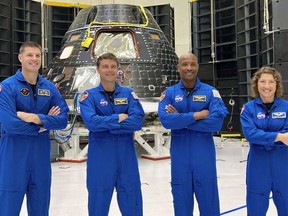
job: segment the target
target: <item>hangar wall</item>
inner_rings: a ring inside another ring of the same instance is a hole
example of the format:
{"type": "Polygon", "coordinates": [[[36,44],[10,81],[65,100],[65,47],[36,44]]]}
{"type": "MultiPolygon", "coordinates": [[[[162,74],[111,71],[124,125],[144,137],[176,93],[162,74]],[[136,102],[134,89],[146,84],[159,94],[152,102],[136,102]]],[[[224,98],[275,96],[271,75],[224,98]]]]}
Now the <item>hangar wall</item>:
{"type": "MultiPolygon", "coordinates": [[[[166,1],[162,0],[152,1],[146,0],[142,1],[132,0],[110,0],[101,1],[91,0],[79,0],[78,4],[85,4],[89,5],[117,3],[138,4],[145,6],[169,4],[174,8],[175,34],[175,50],[178,55],[191,50],[199,56],[200,66],[199,77],[205,82],[218,88],[231,114],[226,120],[222,128],[231,132],[237,132],[241,131],[239,120],[240,110],[243,104],[251,99],[249,82],[252,75],[258,68],[264,65],[273,66],[281,72],[284,80],[284,98],[288,98],[288,76],[286,72],[288,65],[288,54],[287,47],[288,31],[287,14],[285,10],[288,5],[288,1],[268,0],[229,0],[173,1],[166,1]],[[233,109],[229,102],[232,98],[235,102],[233,109]]],[[[17,61],[17,53],[21,42],[27,39],[32,39],[38,41],[42,41],[41,28],[45,18],[40,19],[42,6],[47,1],[16,1],[2,0],[0,4],[1,19],[0,24],[0,81],[12,75],[19,65],[17,61]]],[[[70,1],[56,1],[55,2],[70,3],[70,1]]]]}

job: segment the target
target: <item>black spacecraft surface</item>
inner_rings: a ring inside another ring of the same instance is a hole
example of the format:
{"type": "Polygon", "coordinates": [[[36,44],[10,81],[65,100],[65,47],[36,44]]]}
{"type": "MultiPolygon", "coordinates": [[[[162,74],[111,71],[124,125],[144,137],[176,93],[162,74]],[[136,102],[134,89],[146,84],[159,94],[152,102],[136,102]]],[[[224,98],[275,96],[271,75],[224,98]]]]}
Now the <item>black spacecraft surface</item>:
{"type": "Polygon", "coordinates": [[[108,4],[88,7],[80,10],[77,16],[64,36],[61,47],[58,53],[49,64],[44,72],[44,77],[54,83],[68,103],[70,110],[74,110],[78,108],[77,100],[80,94],[87,89],[95,87],[100,83],[99,76],[96,70],[96,63],[97,57],[106,52],[110,52],[116,55],[120,64],[118,74],[118,81],[120,85],[127,86],[133,89],[140,99],[143,105],[145,112],[153,112],[157,107],[158,99],[162,91],[179,81],[179,77],[176,67],[178,62],[178,58],[173,48],[170,44],[149,10],[141,6],[122,4],[108,4]]]}

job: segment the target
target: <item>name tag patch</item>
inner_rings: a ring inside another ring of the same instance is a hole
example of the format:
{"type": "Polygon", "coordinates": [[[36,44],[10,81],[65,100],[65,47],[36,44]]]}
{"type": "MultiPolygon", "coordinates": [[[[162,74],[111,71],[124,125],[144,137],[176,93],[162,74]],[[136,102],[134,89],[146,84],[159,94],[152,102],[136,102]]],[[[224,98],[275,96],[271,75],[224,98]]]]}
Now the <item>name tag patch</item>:
{"type": "Polygon", "coordinates": [[[206,95],[194,95],[193,97],[193,101],[198,102],[206,102],[206,95]]]}
{"type": "Polygon", "coordinates": [[[126,98],[116,98],[115,97],[114,102],[115,105],[119,105],[128,104],[128,99],[126,98]]]}
{"type": "Polygon", "coordinates": [[[38,95],[41,96],[50,96],[50,90],[42,89],[38,89],[38,95]]]}
{"type": "Polygon", "coordinates": [[[276,119],[279,118],[286,118],[286,112],[273,112],[272,114],[272,118],[276,119]]]}

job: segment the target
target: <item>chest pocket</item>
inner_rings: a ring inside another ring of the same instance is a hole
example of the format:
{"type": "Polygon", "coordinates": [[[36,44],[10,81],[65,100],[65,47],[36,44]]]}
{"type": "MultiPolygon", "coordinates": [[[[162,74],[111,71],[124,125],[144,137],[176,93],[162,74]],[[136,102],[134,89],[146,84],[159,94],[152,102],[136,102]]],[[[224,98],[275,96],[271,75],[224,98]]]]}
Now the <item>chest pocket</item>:
{"type": "Polygon", "coordinates": [[[113,105],[116,113],[126,113],[127,115],[128,109],[128,104],[129,102],[127,97],[116,97],[118,98],[114,98],[114,102],[113,105]]]}
{"type": "Polygon", "coordinates": [[[271,128],[275,131],[277,131],[284,130],[287,120],[286,112],[271,112],[269,118],[270,118],[269,120],[270,128],[271,128]]]}
{"type": "Polygon", "coordinates": [[[41,95],[41,90],[40,88],[40,92],[38,88],[37,96],[36,105],[36,110],[40,113],[44,114],[48,114],[48,113],[50,109],[53,105],[52,102],[52,98],[51,93],[47,94],[43,94],[43,92],[41,95]]]}
{"type": "Polygon", "coordinates": [[[33,98],[33,92],[29,89],[25,87],[23,87],[21,88],[16,90],[15,95],[16,93],[16,110],[19,111],[27,112],[31,112],[31,107],[32,103],[31,99],[33,98]]]}
{"type": "Polygon", "coordinates": [[[172,106],[173,105],[180,113],[194,111],[192,112],[198,111],[209,108],[209,102],[206,100],[208,100],[205,95],[205,98],[200,98],[196,97],[193,95],[187,98],[183,95],[176,95],[174,98],[172,106]]]}
{"type": "Polygon", "coordinates": [[[49,111],[52,106],[51,107],[51,103],[52,97],[51,99],[50,91],[46,92],[46,94],[41,93],[41,90],[39,94],[39,88],[36,93],[36,97],[34,100],[33,91],[27,88],[21,88],[20,91],[16,92],[16,110],[19,111],[35,113],[48,114],[49,111]]]}

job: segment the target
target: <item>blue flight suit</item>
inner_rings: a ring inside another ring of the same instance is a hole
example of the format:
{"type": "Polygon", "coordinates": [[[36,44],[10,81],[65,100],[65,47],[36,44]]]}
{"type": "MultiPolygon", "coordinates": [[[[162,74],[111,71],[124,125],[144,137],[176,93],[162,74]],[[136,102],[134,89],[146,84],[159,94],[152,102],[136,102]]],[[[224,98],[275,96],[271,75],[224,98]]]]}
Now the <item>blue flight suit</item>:
{"type": "Polygon", "coordinates": [[[158,111],[159,117],[161,122],[165,128],[171,129],[171,146],[170,150],[171,158],[171,175],[172,179],[171,183],[172,189],[175,216],[189,216],[193,215],[193,209],[194,205],[193,194],[195,193],[201,216],[220,216],[216,166],[216,159],[214,142],[212,132],[220,131],[224,118],[228,113],[224,104],[218,91],[214,88],[206,84],[202,83],[198,78],[195,86],[190,95],[186,95],[186,89],[181,80],[178,84],[169,88],[163,92],[160,101],[158,111]],[[209,116],[204,119],[195,121],[193,117],[193,113],[205,109],[209,110],[209,116]],[[170,104],[177,109],[178,113],[167,114],[165,107],[170,104]]]}
{"type": "Polygon", "coordinates": [[[281,142],[274,142],[278,133],[288,131],[288,101],[276,97],[270,113],[259,97],[245,104],[244,104],[241,115],[241,122],[244,134],[246,138],[250,143],[250,147],[247,164],[246,180],[247,188],[247,206],[248,216],[265,216],[269,205],[269,197],[271,190],[273,194],[273,200],[278,212],[278,216],[288,216],[288,147],[281,142]]]}
{"type": "Polygon", "coordinates": [[[52,83],[46,80],[39,75],[36,87],[36,92],[34,95],[31,87],[25,80],[20,69],[16,74],[3,81],[0,85],[0,117],[2,137],[0,143],[0,216],[19,216],[24,196],[26,193],[27,203],[27,208],[29,216],[47,216],[49,213],[51,177],[50,148],[50,141],[49,130],[56,130],[65,128],[68,120],[67,112],[69,111],[65,101],[52,83]],[[42,128],[48,129],[40,133],[41,126],[31,123],[27,123],[17,117],[16,111],[20,111],[37,114],[43,123],[42,128]],[[47,115],[52,106],[60,106],[61,112],[58,116],[47,115]]]}
{"type": "Polygon", "coordinates": [[[116,186],[118,205],[123,216],[142,216],[142,199],[141,186],[134,140],[133,135],[134,131],[141,130],[144,113],[143,108],[134,92],[130,89],[126,87],[121,87],[117,82],[113,100],[110,101],[102,85],[84,92],[80,99],[80,111],[84,122],[89,131],[89,142],[87,162],[87,187],[89,195],[88,200],[88,208],[90,216],[107,216],[114,188],[116,186]],[[118,123],[118,114],[127,113],[129,117],[120,123],[118,123]]]}

